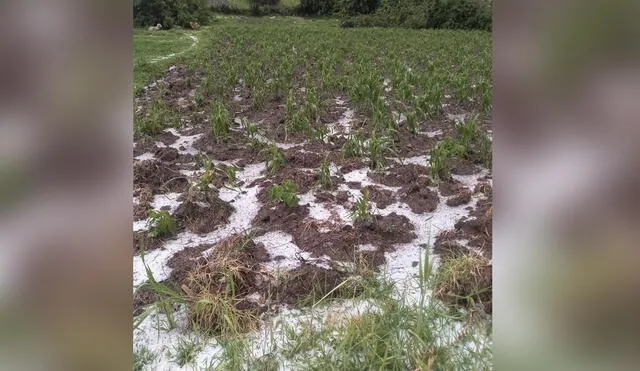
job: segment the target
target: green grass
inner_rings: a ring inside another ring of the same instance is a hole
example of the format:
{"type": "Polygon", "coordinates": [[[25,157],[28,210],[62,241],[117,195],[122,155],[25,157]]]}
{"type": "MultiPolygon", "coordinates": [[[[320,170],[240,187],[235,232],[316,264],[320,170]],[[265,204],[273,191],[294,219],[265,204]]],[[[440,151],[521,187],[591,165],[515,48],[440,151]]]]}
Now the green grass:
{"type": "MultiPolygon", "coordinates": [[[[231,7],[238,9],[242,9],[246,10],[251,8],[249,0],[225,0],[226,3],[231,7]]],[[[288,9],[294,9],[300,4],[300,0],[280,0],[279,6],[288,9]]]]}
{"type": "Polygon", "coordinates": [[[195,340],[180,338],[177,343],[174,347],[172,352],[174,362],[181,367],[192,363],[199,352],[203,348],[195,340]]]}
{"type": "Polygon", "coordinates": [[[178,58],[188,58],[191,53],[195,52],[196,47],[191,50],[191,47],[194,42],[189,36],[200,37],[200,33],[206,32],[206,26],[199,31],[187,30],[178,30],[174,29],[161,31],[149,31],[146,29],[134,29],[133,56],[134,62],[134,94],[137,95],[145,85],[162,76],[171,65],[175,63],[178,58]],[[163,60],[161,59],[174,53],[177,55],[163,60]]]}
{"type": "Polygon", "coordinates": [[[145,346],[141,346],[134,352],[133,357],[133,371],[141,371],[145,369],[149,365],[154,362],[158,355],[149,350],[149,348],[145,346]]]}

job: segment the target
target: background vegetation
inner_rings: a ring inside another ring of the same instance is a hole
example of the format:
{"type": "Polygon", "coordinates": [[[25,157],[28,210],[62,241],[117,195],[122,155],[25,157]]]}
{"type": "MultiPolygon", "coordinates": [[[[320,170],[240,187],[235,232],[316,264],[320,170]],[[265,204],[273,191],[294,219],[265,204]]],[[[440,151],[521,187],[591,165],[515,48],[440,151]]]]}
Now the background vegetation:
{"type": "Polygon", "coordinates": [[[167,29],[175,26],[188,27],[189,21],[197,21],[203,25],[207,24],[213,11],[246,15],[283,15],[328,16],[339,17],[346,20],[343,26],[354,27],[395,27],[439,29],[475,29],[492,31],[492,0],[486,0],[134,0],[134,24],[138,27],[153,26],[160,22],[167,29]]]}

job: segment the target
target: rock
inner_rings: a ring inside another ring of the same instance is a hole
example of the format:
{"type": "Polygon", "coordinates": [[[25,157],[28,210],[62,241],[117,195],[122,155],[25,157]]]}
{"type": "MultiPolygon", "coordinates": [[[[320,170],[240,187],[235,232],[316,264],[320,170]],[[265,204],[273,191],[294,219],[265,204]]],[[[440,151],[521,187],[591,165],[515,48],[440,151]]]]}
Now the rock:
{"type": "Polygon", "coordinates": [[[349,19],[347,19],[342,22],[340,26],[342,28],[351,28],[355,27],[355,25],[353,21],[349,19]]]}

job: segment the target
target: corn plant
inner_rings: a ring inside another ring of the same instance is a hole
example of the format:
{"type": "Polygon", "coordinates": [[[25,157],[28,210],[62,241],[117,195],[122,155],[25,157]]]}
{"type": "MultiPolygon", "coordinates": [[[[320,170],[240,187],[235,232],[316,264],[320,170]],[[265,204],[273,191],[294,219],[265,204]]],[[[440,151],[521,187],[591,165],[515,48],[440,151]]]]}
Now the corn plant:
{"type": "Polygon", "coordinates": [[[321,164],[319,177],[321,186],[326,189],[328,189],[332,187],[333,183],[331,178],[331,174],[329,166],[329,161],[325,158],[322,162],[321,164]]]}
{"type": "Polygon", "coordinates": [[[417,117],[417,113],[413,110],[410,110],[405,114],[406,118],[406,122],[407,126],[411,132],[413,134],[417,134],[419,129],[419,125],[417,117]]]}
{"type": "Polygon", "coordinates": [[[320,107],[320,101],[316,90],[313,86],[309,86],[306,88],[307,100],[305,106],[306,114],[309,121],[317,123],[319,121],[320,107]]]}
{"type": "Polygon", "coordinates": [[[273,175],[278,171],[285,166],[286,161],[284,155],[280,149],[273,143],[270,148],[270,157],[267,163],[267,169],[269,174],[273,175]]]}
{"type": "Polygon", "coordinates": [[[343,147],[343,153],[345,158],[359,157],[363,157],[365,153],[364,146],[364,141],[362,135],[359,133],[355,134],[350,134],[347,141],[343,147]]]}
{"type": "Polygon", "coordinates": [[[212,110],[211,121],[213,136],[219,141],[225,141],[229,139],[230,123],[229,115],[227,109],[222,103],[218,102],[214,104],[212,110]]]}
{"type": "Polygon", "coordinates": [[[356,201],[353,207],[350,212],[351,218],[355,221],[361,221],[367,223],[373,222],[372,208],[369,199],[369,190],[366,188],[361,191],[362,196],[356,201]]]}
{"type": "Polygon", "coordinates": [[[377,170],[381,169],[385,167],[387,162],[386,159],[386,154],[390,151],[390,147],[391,143],[390,139],[386,137],[378,137],[374,134],[369,141],[368,148],[369,164],[371,169],[377,170]]]}
{"type": "Polygon", "coordinates": [[[206,191],[213,182],[215,178],[216,172],[215,164],[213,162],[206,154],[201,154],[197,157],[203,169],[203,173],[199,176],[197,182],[197,186],[200,191],[206,191]]]}
{"type": "Polygon", "coordinates": [[[238,167],[234,166],[228,166],[225,171],[227,180],[229,184],[233,187],[235,187],[238,183],[237,179],[237,175],[238,167]]]}
{"type": "Polygon", "coordinates": [[[173,235],[176,231],[176,226],[175,222],[173,218],[169,212],[165,210],[150,210],[149,213],[149,218],[147,224],[149,228],[148,236],[152,238],[168,236],[173,235]]]}
{"type": "Polygon", "coordinates": [[[447,180],[451,177],[449,168],[447,164],[448,160],[455,157],[461,157],[465,155],[466,149],[464,145],[450,138],[446,138],[445,140],[439,143],[431,151],[429,161],[430,174],[434,180],[447,180]]]}
{"type": "Polygon", "coordinates": [[[268,192],[269,199],[276,203],[283,203],[289,207],[298,206],[299,199],[296,193],[297,189],[296,185],[290,180],[286,180],[280,185],[272,185],[268,192]]]}

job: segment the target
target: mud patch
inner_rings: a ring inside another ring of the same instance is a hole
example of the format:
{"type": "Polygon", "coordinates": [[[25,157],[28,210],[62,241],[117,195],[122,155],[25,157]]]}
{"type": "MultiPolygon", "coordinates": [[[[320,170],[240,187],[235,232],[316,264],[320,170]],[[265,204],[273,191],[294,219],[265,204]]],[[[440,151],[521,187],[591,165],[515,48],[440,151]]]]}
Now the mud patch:
{"type": "Polygon", "coordinates": [[[469,190],[462,184],[458,181],[454,180],[447,180],[449,181],[444,181],[440,183],[438,187],[441,195],[444,196],[453,196],[460,193],[464,192],[469,190]]]}
{"type": "Polygon", "coordinates": [[[370,200],[374,202],[379,209],[383,209],[392,204],[396,202],[395,197],[392,191],[375,186],[368,186],[364,188],[369,191],[370,200]]]}
{"type": "Polygon", "coordinates": [[[470,191],[466,190],[448,199],[447,198],[446,205],[453,207],[459,206],[462,205],[467,204],[471,201],[471,197],[472,193],[470,191]]]}
{"type": "Polygon", "coordinates": [[[451,173],[457,175],[471,175],[479,172],[479,168],[469,161],[462,159],[455,158],[451,158],[447,160],[447,165],[451,173]]]}
{"type": "Polygon", "coordinates": [[[163,242],[167,239],[149,237],[147,231],[138,231],[133,233],[133,250],[134,254],[139,254],[143,248],[145,252],[155,250],[162,247],[163,242]]]}
{"type": "Polygon", "coordinates": [[[237,165],[255,162],[260,162],[266,160],[267,156],[267,151],[262,151],[263,146],[254,147],[248,144],[246,139],[241,132],[231,132],[231,137],[226,141],[218,141],[209,130],[208,132],[195,142],[193,146],[196,149],[219,161],[229,161],[240,160],[237,165]]]}
{"type": "Polygon", "coordinates": [[[470,213],[469,217],[462,218],[454,225],[459,237],[469,240],[469,246],[475,247],[481,249],[486,257],[490,259],[492,254],[492,199],[479,200],[475,209],[470,213]]]}
{"type": "Polygon", "coordinates": [[[134,204],[134,209],[133,213],[134,221],[145,219],[148,217],[148,211],[154,198],[153,193],[151,189],[147,187],[142,187],[138,193],[138,197],[139,199],[137,204],[134,204]]]}
{"type": "Polygon", "coordinates": [[[320,168],[323,158],[322,156],[314,152],[305,151],[293,148],[285,151],[285,157],[288,165],[292,165],[296,167],[307,168],[320,168]]]}
{"type": "Polygon", "coordinates": [[[400,191],[399,199],[409,205],[413,213],[423,213],[435,211],[440,201],[438,193],[420,184],[412,184],[405,187],[400,191]]]}
{"type": "MultiPolygon", "coordinates": [[[[178,171],[172,169],[161,162],[156,160],[147,160],[134,163],[133,167],[134,179],[134,184],[138,189],[145,188],[149,188],[155,194],[171,192],[181,193],[187,190],[188,185],[188,181],[186,177],[178,171]]],[[[135,190],[134,195],[136,194],[135,190]]]]}
{"type": "Polygon", "coordinates": [[[299,267],[287,272],[285,277],[279,280],[279,283],[274,288],[272,294],[276,302],[290,305],[307,306],[312,305],[331,292],[328,298],[351,298],[358,295],[362,292],[362,285],[357,284],[357,281],[345,273],[334,270],[319,267],[304,263],[299,267]],[[339,289],[333,290],[337,287],[342,284],[339,289]],[[347,284],[342,283],[347,280],[347,284]]]}
{"type": "Polygon", "coordinates": [[[137,289],[133,295],[133,318],[139,315],[143,312],[145,307],[157,301],[157,296],[155,292],[147,285],[142,285],[137,289]]]}
{"type": "Polygon", "coordinates": [[[394,213],[385,216],[377,215],[373,216],[373,221],[369,222],[361,221],[355,221],[354,227],[358,234],[359,238],[361,244],[373,244],[382,247],[386,247],[391,244],[408,243],[417,238],[414,232],[414,227],[407,217],[394,213]]]}
{"type": "Polygon", "coordinates": [[[216,196],[209,196],[206,204],[201,204],[192,200],[188,200],[181,203],[175,213],[178,225],[185,228],[190,231],[197,234],[205,234],[214,231],[218,226],[226,224],[235,209],[227,203],[221,200],[216,196]]]}
{"type": "Polygon", "coordinates": [[[389,168],[387,173],[368,172],[369,178],[378,183],[391,187],[402,187],[411,184],[418,184],[424,187],[431,185],[430,179],[428,177],[428,169],[424,166],[413,164],[409,164],[405,165],[397,165],[389,168]]]}
{"type": "Polygon", "coordinates": [[[262,207],[253,221],[252,225],[259,227],[261,232],[265,232],[279,230],[290,232],[294,231],[302,226],[302,222],[309,214],[309,210],[308,205],[289,207],[283,204],[275,205],[275,206],[271,202],[262,207]]]}

